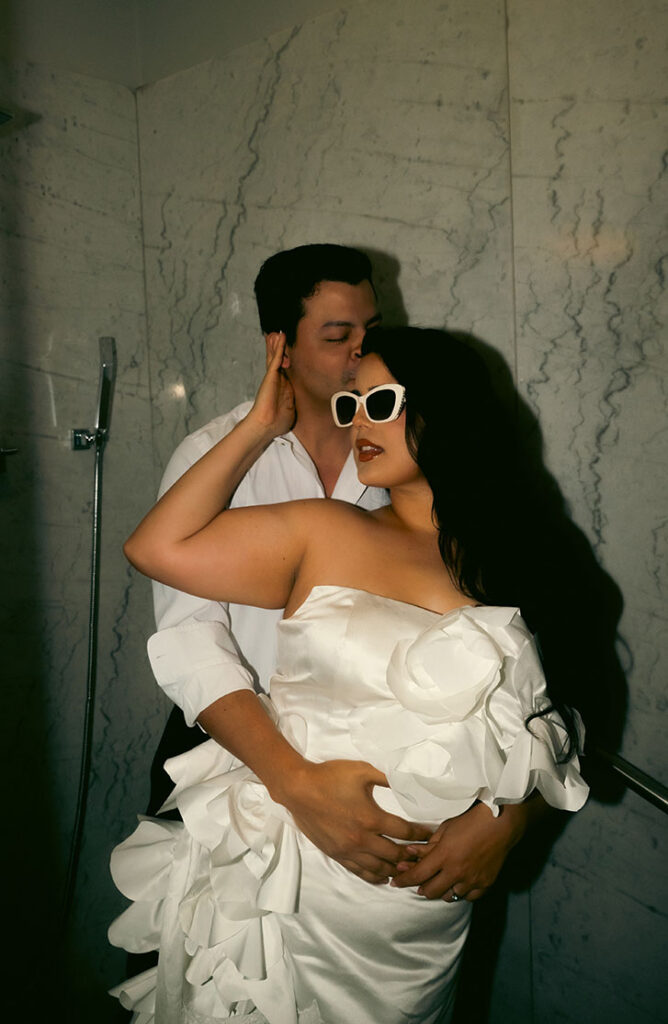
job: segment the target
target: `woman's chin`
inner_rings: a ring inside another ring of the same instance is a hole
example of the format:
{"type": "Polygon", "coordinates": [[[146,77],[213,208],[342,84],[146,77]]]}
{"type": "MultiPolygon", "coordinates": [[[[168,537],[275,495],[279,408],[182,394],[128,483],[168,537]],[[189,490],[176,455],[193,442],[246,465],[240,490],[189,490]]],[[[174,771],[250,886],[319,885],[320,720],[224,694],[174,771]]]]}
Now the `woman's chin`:
{"type": "Polygon", "coordinates": [[[381,489],[390,489],[405,486],[413,486],[417,482],[426,484],[424,477],[416,464],[411,461],[409,465],[398,465],[375,459],[365,462],[357,462],[356,466],[359,482],[366,487],[375,487],[381,489]]]}
{"type": "Polygon", "coordinates": [[[380,476],[382,476],[382,469],[380,475],[377,471],[377,467],[374,467],[375,459],[363,462],[356,460],[356,466],[358,478],[364,485],[384,487],[384,483],[378,482],[380,476]]]}

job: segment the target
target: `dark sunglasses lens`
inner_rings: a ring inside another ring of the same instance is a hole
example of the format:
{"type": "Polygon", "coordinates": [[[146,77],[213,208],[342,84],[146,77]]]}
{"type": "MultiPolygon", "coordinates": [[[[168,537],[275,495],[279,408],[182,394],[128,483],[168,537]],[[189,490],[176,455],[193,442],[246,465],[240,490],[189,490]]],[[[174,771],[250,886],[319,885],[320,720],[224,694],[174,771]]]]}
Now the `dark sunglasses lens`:
{"type": "Polygon", "coordinates": [[[352,423],[357,407],[357,402],[353,396],[345,395],[341,395],[336,400],[336,414],[340,423],[346,425],[352,423]]]}
{"type": "Polygon", "coordinates": [[[387,420],[393,412],[395,407],[396,397],[395,393],[387,387],[373,392],[367,395],[366,404],[368,415],[370,420],[377,421],[387,420]]]}

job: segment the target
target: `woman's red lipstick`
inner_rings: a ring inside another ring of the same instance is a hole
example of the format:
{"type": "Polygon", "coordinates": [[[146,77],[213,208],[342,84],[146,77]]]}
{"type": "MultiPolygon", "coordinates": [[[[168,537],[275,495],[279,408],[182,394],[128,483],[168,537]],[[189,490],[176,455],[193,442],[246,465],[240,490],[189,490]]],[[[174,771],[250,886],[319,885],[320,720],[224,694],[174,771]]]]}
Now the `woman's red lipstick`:
{"type": "Polygon", "coordinates": [[[369,462],[385,450],[374,444],[369,440],[365,438],[360,438],[356,441],[356,445],[358,452],[358,462],[369,462]]]}

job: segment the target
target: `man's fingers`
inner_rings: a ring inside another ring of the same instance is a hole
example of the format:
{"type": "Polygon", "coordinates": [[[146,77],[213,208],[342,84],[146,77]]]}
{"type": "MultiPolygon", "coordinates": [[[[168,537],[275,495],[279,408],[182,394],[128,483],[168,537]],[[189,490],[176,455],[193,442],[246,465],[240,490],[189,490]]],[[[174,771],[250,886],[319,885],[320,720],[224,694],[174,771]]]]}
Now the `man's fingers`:
{"type": "MultiPolygon", "coordinates": [[[[448,876],[442,868],[437,858],[430,859],[429,856],[425,856],[422,860],[402,871],[394,877],[392,884],[398,887],[408,887],[421,885],[436,875],[442,876],[448,878],[448,876]]],[[[454,882],[455,878],[449,878],[450,883],[454,882]]]]}
{"type": "MultiPolygon", "coordinates": [[[[377,816],[372,826],[374,831],[388,837],[406,842],[421,842],[431,838],[433,833],[433,829],[420,823],[407,821],[399,816],[382,810],[374,801],[377,811],[377,816]]],[[[387,777],[380,771],[369,765],[367,771],[367,783],[370,787],[377,786],[389,788],[387,777]]]]}
{"type": "Polygon", "coordinates": [[[403,859],[396,864],[395,867],[396,873],[402,873],[413,868],[417,862],[417,858],[408,858],[404,855],[403,859]]]}
{"type": "Polygon", "coordinates": [[[386,836],[403,841],[414,842],[426,841],[431,838],[432,829],[419,823],[407,821],[398,816],[381,811],[381,816],[376,827],[379,832],[386,836]]]}
{"type": "MultiPolygon", "coordinates": [[[[453,887],[448,876],[441,872],[431,878],[419,887],[418,893],[428,899],[436,899],[446,897],[453,887]]],[[[458,893],[461,899],[465,899],[464,895],[458,893]]]]}
{"type": "Polygon", "coordinates": [[[414,861],[424,859],[433,849],[434,843],[431,839],[427,841],[419,844],[410,844],[405,846],[404,850],[410,860],[414,861]]]}
{"type": "Polygon", "coordinates": [[[353,861],[345,860],[341,860],[341,865],[353,874],[369,884],[376,885],[387,884],[390,880],[388,875],[380,873],[380,874],[374,872],[363,868],[353,861]]]}
{"type": "Polygon", "coordinates": [[[378,863],[382,862],[386,867],[388,871],[394,873],[397,862],[405,858],[404,847],[395,843],[391,839],[373,834],[369,834],[360,848],[359,853],[354,853],[354,859],[360,863],[366,856],[371,856],[378,863]]]}
{"type": "Polygon", "coordinates": [[[370,786],[380,786],[384,788],[389,788],[389,783],[385,774],[371,765],[372,764],[366,764],[366,783],[370,786]]]}
{"type": "Polygon", "coordinates": [[[393,862],[366,852],[354,854],[346,859],[357,865],[358,869],[366,872],[379,878],[388,879],[395,869],[393,862]]]}

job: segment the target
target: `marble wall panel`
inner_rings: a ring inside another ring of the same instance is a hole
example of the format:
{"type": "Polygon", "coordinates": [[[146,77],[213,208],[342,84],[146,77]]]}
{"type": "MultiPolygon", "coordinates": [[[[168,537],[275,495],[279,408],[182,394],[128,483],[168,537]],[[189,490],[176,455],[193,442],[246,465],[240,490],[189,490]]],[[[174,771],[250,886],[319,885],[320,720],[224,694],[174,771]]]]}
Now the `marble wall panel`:
{"type": "Polygon", "coordinates": [[[476,330],[510,356],[512,348],[509,243],[509,193],[505,54],[502,5],[492,0],[447,5],[421,0],[408,16],[402,3],[372,1],[321,17],[139,91],[149,321],[156,404],[161,419],[155,437],[163,463],[183,433],[252,392],[262,361],[251,284],[262,260],[278,248],[325,239],[361,245],[375,254],[389,318],[410,315],[414,321],[476,330]]]}
{"type": "Polygon", "coordinates": [[[534,1019],[582,1024],[605,1024],[630,1021],[646,1024],[662,1019],[665,1012],[665,973],[663,967],[668,936],[665,909],[668,904],[668,886],[663,865],[668,826],[664,816],[629,792],[620,807],[593,805],[571,833],[558,844],[550,862],[532,891],[534,1019]]]}
{"type": "Polygon", "coordinates": [[[0,331],[0,444],[19,448],[0,475],[3,668],[1,744],[7,756],[5,811],[18,839],[9,845],[11,890],[7,911],[16,923],[15,942],[28,975],[17,964],[9,1010],[29,1021],[43,1014],[45,989],[54,1017],[61,994],[67,997],[69,1019],[110,1020],[115,1007],[104,991],[123,971],[123,955],[107,947],[105,927],[123,905],[107,874],[108,851],[146,801],[148,765],[165,711],[147,667],[143,642],[152,625],[146,589],[131,578],[119,546],[150,500],[154,488],[144,310],[135,107],[133,94],[121,87],[28,65],[2,67],[2,101],[31,116],[0,136],[0,277],[2,284],[0,331]],[[75,905],[68,937],[61,931],[59,915],[75,809],[85,701],[94,454],[70,451],[69,429],[93,426],[98,388],[98,336],[116,336],[119,364],[111,434],[105,457],[102,534],[98,679],[91,787],[75,905]],[[31,956],[24,955],[38,935],[49,955],[41,985],[35,986],[31,956]],[[68,971],[62,971],[57,951],[67,950],[68,971]]]}
{"type": "Polygon", "coordinates": [[[535,4],[510,4],[510,57],[512,100],[513,186],[519,367],[522,388],[540,418],[550,462],[580,522],[623,591],[627,607],[622,626],[634,654],[632,711],[625,747],[628,757],[659,773],[663,765],[663,742],[656,712],[665,707],[662,691],[666,635],[661,603],[665,595],[666,477],[656,469],[666,464],[666,378],[668,359],[661,332],[667,309],[663,265],[668,241],[664,213],[668,196],[664,150],[668,121],[660,24],[665,24],[665,6],[647,1],[632,7],[609,0],[602,7],[567,3],[551,8],[538,20],[535,4]],[[567,47],[570,57],[567,68],[560,56],[567,47]]]}
{"type": "MultiPolygon", "coordinates": [[[[665,544],[667,489],[665,317],[666,194],[665,6],[648,0],[630,6],[611,0],[598,4],[511,2],[509,6],[509,59],[513,177],[513,217],[519,388],[540,420],[548,463],[603,565],[620,587],[626,604],[620,630],[629,647],[629,708],[623,746],[625,756],[665,782],[666,572],[665,544]]],[[[651,1021],[666,1014],[658,951],[665,948],[666,894],[656,852],[665,836],[665,820],[630,793],[619,806],[590,805],[558,842],[547,870],[532,889],[534,1019],[573,1022],[651,1021]]]]}

